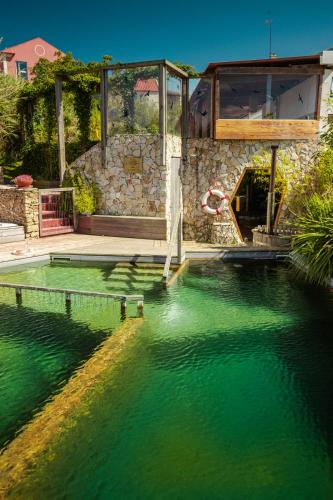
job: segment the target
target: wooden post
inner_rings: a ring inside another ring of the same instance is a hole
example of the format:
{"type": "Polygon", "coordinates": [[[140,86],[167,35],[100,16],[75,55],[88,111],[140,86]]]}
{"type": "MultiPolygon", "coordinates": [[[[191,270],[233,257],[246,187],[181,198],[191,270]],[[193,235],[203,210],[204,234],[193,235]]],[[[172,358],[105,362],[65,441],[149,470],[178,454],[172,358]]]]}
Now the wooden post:
{"type": "Polygon", "coordinates": [[[159,120],[160,142],[160,161],[161,165],[166,165],[166,145],[167,123],[167,109],[166,86],[166,68],[164,64],[160,64],[159,67],[159,120]]]}
{"type": "Polygon", "coordinates": [[[125,297],[122,297],[120,301],[120,307],[121,319],[123,322],[126,318],[127,302],[125,297]]]}
{"type": "Polygon", "coordinates": [[[214,103],[213,114],[212,112],[213,120],[213,137],[215,140],[216,136],[216,123],[220,116],[220,86],[219,75],[216,74],[216,69],[215,72],[213,82],[214,97],[213,99],[214,103]]]}
{"type": "Polygon", "coordinates": [[[144,304],[143,300],[141,300],[137,302],[137,313],[138,317],[143,317],[143,312],[144,304]]]}
{"type": "Polygon", "coordinates": [[[188,78],[182,78],[182,135],[183,139],[187,139],[188,137],[188,117],[189,89],[189,82],[188,78]]]}
{"type": "Polygon", "coordinates": [[[70,293],[66,291],[65,294],[65,302],[66,314],[69,316],[71,316],[71,295],[70,293]]]}
{"type": "Polygon", "coordinates": [[[17,306],[21,306],[22,304],[22,292],[21,288],[15,288],[16,300],[16,302],[17,306]]]}
{"type": "Polygon", "coordinates": [[[275,187],[276,165],[276,159],[277,155],[278,145],[271,145],[272,152],[271,163],[271,169],[269,187],[267,202],[266,225],[266,229],[268,234],[273,234],[274,216],[274,193],[275,187]]]}
{"type": "Polygon", "coordinates": [[[101,155],[102,165],[105,169],[106,165],[106,152],[107,140],[108,102],[108,71],[104,69],[100,70],[100,95],[101,117],[101,155]]]}
{"type": "Polygon", "coordinates": [[[62,79],[60,75],[56,75],[55,84],[56,106],[57,125],[58,143],[59,172],[60,186],[61,186],[63,181],[66,167],[65,145],[64,126],[63,99],[62,98],[62,79]]]}

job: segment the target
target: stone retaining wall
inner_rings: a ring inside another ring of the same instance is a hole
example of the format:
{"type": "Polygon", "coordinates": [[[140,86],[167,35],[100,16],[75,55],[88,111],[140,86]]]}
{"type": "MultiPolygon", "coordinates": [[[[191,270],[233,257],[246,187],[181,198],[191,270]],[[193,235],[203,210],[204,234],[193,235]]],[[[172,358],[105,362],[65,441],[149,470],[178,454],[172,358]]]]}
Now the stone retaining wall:
{"type": "MultiPolygon", "coordinates": [[[[166,165],[161,164],[160,135],[136,135],[128,134],[108,138],[106,153],[106,166],[102,168],[100,145],[96,145],[70,165],[70,171],[78,170],[90,181],[96,182],[101,194],[98,210],[99,214],[157,217],[165,217],[168,222],[168,234],[170,234],[171,201],[172,197],[171,174],[171,157],[185,157],[182,167],[184,239],[223,244],[240,244],[241,240],[232,211],[228,208],[218,217],[208,216],[201,210],[200,198],[209,188],[219,187],[231,197],[244,169],[251,164],[252,157],[264,151],[271,151],[271,141],[214,140],[209,138],[188,139],[183,146],[180,137],[168,135],[166,139],[166,165]],[[142,160],[141,171],[129,172],[125,164],[128,157],[142,160]]],[[[291,160],[300,176],[307,172],[313,154],[317,146],[317,140],[279,141],[279,147],[291,160]]],[[[285,205],[281,214],[281,220],[285,217],[285,205]]]]}
{"type": "MultiPolygon", "coordinates": [[[[271,151],[271,141],[264,141],[218,140],[199,138],[201,139],[188,139],[186,146],[186,157],[183,172],[184,239],[227,244],[238,243],[240,239],[230,209],[225,210],[221,216],[215,217],[203,214],[200,204],[200,197],[210,188],[215,187],[220,188],[226,193],[231,196],[244,169],[250,165],[253,156],[260,153],[264,150],[271,151]],[[215,224],[219,222],[224,225],[215,224]]],[[[295,164],[295,168],[300,176],[306,173],[318,141],[279,141],[279,149],[285,152],[295,164]]]]}
{"type": "Polygon", "coordinates": [[[96,145],[70,165],[70,170],[74,171],[78,169],[87,180],[95,182],[100,192],[98,213],[111,215],[146,216],[164,217],[166,205],[166,187],[167,171],[166,166],[160,165],[160,135],[137,135],[129,134],[109,137],[106,149],[106,164],[105,169],[101,163],[100,143],[96,145]],[[126,171],[124,160],[128,157],[142,159],[142,167],[141,172],[133,173],[126,171]]]}
{"type": "Polygon", "coordinates": [[[0,186],[0,222],[9,222],[24,226],[26,238],[39,238],[39,212],[38,189],[33,188],[25,189],[21,189],[9,186],[0,186]]]}
{"type": "MultiPolygon", "coordinates": [[[[152,135],[146,134],[142,135],[126,134],[108,138],[106,150],[106,166],[102,167],[100,143],[96,145],[72,163],[69,168],[71,172],[79,171],[84,178],[97,184],[100,194],[98,214],[129,216],[154,217],[162,217],[170,221],[170,168],[172,155],[181,157],[181,138],[168,135],[166,139],[166,165],[161,165],[161,135],[152,135]],[[129,159],[138,159],[138,167],[137,172],[130,172],[126,163],[129,159]]],[[[168,234],[170,229],[168,222],[168,234]]]]}

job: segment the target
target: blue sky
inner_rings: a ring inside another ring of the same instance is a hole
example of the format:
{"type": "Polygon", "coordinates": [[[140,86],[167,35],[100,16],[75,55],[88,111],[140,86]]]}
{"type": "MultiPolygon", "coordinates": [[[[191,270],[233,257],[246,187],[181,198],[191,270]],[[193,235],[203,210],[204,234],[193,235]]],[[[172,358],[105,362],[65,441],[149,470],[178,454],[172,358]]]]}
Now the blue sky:
{"type": "Polygon", "coordinates": [[[167,58],[172,61],[180,60],[192,64],[200,71],[211,61],[267,57],[268,52],[268,29],[264,22],[266,18],[273,18],[273,49],[279,56],[302,55],[317,52],[333,44],[333,0],[303,1],[293,0],[268,3],[258,0],[235,0],[226,2],[214,0],[130,0],[124,1],[58,0],[54,2],[36,1],[17,0],[14,5],[7,1],[1,7],[0,37],[4,37],[1,49],[39,35],[63,51],[71,51],[74,56],[85,61],[98,60],[105,54],[113,55],[113,62],[121,61],[125,62],[142,60],[167,58]]]}

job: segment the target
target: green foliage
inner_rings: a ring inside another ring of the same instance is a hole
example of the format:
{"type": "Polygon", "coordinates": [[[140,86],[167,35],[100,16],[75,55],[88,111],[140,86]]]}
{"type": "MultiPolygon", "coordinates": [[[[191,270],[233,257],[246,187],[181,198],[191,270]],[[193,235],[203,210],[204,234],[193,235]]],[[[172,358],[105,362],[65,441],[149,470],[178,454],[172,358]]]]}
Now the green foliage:
{"type": "MultiPolygon", "coordinates": [[[[58,147],[56,142],[47,143],[45,142],[38,142],[24,145],[21,152],[22,156],[22,172],[24,173],[28,172],[35,179],[57,180],[59,177],[58,152],[58,147]]],[[[66,144],[66,158],[68,165],[85,152],[97,142],[91,141],[89,143],[84,145],[79,142],[71,142],[66,144]]]]}
{"type": "MultiPolygon", "coordinates": [[[[294,162],[291,161],[289,155],[282,151],[277,151],[277,164],[276,173],[275,190],[281,194],[289,194],[293,188],[296,177],[294,162]]],[[[269,182],[271,163],[271,153],[268,151],[262,151],[261,153],[252,157],[251,164],[255,170],[254,179],[255,183],[265,188],[268,188],[269,182]]]]}
{"type": "Polygon", "coordinates": [[[0,74],[0,159],[3,160],[5,155],[6,146],[12,138],[18,134],[19,121],[17,113],[17,105],[22,98],[21,95],[23,90],[26,85],[25,81],[21,79],[15,79],[8,75],[0,74]]]}
{"type": "Polygon", "coordinates": [[[294,236],[293,240],[291,256],[294,264],[297,270],[306,276],[309,281],[321,285],[326,285],[331,277],[333,272],[333,198],[323,200],[317,195],[312,197],[308,205],[306,214],[298,218],[298,224],[302,231],[300,234],[294,236]]]}
{"type": "Polygon", "coordinates": [[[179,68],[188,73],[189,76],[194,77],[199,77],[200,75],[194,66],[180,62],[178,62],[180,61],[172,63],[175,65],[179,68]]]}
{"type": "Polygon", "coordinates": [[[95,183],[89,183],[83,179],[80,173],[76,173],[72,174],[67,172],[63,185],[69,187],[75,187],[75,207],[76,211],[80,214],[87,213],[91,214],[95,212],[97,208],[99,193],[98,189],[95,183]]]}
{"type": "Polygon", "coordinates": [[[319,285],[325,285],[332,276],[333,272],[333,140],[333,124],[330,124],[321,138],[320,146],[314,158],[311,174],[307,176],[301,213],[296,217],[301,233],[293,237],[292,246],[292,259],[297,269],[304,273],[308,280],[319,285]]]}

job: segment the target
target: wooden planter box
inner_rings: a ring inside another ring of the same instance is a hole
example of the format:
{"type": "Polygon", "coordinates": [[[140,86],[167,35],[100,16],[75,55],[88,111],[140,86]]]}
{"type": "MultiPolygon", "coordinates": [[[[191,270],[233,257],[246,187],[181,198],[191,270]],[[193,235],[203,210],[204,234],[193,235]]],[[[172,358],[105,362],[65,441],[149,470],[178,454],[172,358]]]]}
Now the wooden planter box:
{"type": "Polygon", "coordinates": [[[78,218],[78,232],[84,234],[107,236],[144,239],[166,240],[166,236],[167,228],[166,219],[155,217],[114,216],[108,215],[80,215],[78,218]]]}

